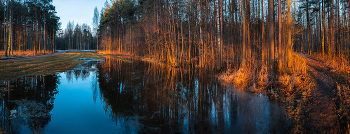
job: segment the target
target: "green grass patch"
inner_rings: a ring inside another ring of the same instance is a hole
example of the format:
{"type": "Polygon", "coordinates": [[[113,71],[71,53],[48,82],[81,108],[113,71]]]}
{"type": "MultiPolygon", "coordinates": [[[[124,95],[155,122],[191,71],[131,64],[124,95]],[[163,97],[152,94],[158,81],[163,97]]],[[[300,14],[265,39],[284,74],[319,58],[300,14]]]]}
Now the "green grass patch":
{"type": "Polygon", "coordinates": [[[102,55],[92,52],[72,51],[68,51],[61,54],[54,55],[35,58],[25,59],[16,60],[0,61],[0,81],[6,81],[14,79],[24,75],[47,74],[51,74],[57,72],[62,72],[73,69],[74,68],[79,64],[84,62],[84,60],[75,60],[81,58],[99,60],[97,59],[102,59],[102,55]]]}

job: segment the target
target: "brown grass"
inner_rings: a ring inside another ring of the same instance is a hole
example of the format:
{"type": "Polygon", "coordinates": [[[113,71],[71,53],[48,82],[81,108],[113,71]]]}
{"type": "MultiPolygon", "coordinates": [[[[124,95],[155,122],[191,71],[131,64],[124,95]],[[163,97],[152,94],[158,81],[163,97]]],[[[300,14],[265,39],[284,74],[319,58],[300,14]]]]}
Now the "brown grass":
{"type": "Polygon", "coordinates": [[[287,64],[286,62],[283,67],[278,69],[278,75],[274,76],[269,76],[268,67],[264,65],[255,60],[250,62],[251,64],[246,65],[245,68],[241,68],[237,70],[233,70],[229,69],[225,73],[221,74],[218,78],[225,83],[234,84],[238,89],[251,91],[256,92],[263,92],[267,89],[271,87],[275,87],[292,90],[294,88],[298,86],[303,87],[302,82],[306,80],[308,76],[307,71],[308,66],[307,66],[305,58],[301,55],[297,53],[292,53],[287,64]]]}
{"type": "Polygon", "coordinates": [[[224,73],[220,74],[218,77],[218,79],[227,84],[231,84],[235,85],[236,88],[242,90],[254,91],[255,89],[250,87],[255,86],[255,80],[257,80],[255,76],[257,75],[256,72],[258,71],[255,71],[259,68],[258,64],[247,64],[244,69],[241,66],[241,68],[237,70],[233,70],[229,69],[224,73]]]}
{"type": "Polygon", "coordinates": [[[348,84],[338,84],[337,82],[337,94],[339,101],[340,105],[338,111],[339,118],[346,124],[348,125],[344,127],[347,127],[346,133],[349,134],[350,132],[350,85],[348,84]]]}
{"type": "Polygon", "coordinates": [[[323,56],[319,54],[320,55],[314,55],[313,57],[324,62],[325,65],[331,68],[331,72],[335,72],[340,73],[345,75],[346,74],[349,78],[350,72],[350,60],[346,58],[344,57],[346,56],[334,57],[336,56],[325,55],[323,56]]]}
{"type": "MultiPolygon", "coordinates": [[[[278,101],[285,110],[289,117],[293,120],[294,124],[290,130],[293,133],[301,133],[306,132],[305,123],[307,120],[305,115],[310,107],[305,107],[311,105],[315,102],[310,102],[310,97],[315,97],[314,93],[316,88],[319,88],[316,81],[318,76],[314,76],[313,70],[314,69],[307,64],[310,64],[304,56],[298,53],[292,53],[287,63],[283,63],[277,70],[277,75],[273,77],[269,75],[268,68],[262,65],[256,66],[247,66],[247,68],[241,68],[237,70],[230,70],[219,76],[219,79],[227,83],[233,84],[237,87],[242,87],[236,89],[242,89],[247,91],[260,92],[266,93],[270,99],[274,99],[278,101]],[[254,88],[254,90],[250,89],[254,88]]],[[[337,97],[340,107],[338,111],[339,117],[348,124],[350,124],[350,60],[342,57],[338,57],[315,55],[312,57],[319,61],[317,65],[324,69],[330,68],[329,75],[332,80],[337,82],[336,89],[334,90],[338,97],[337,97]]],[[[350,125],[348,125],[348,130],[350,130],[350,125]]]]}
{"type": "MultiPolygon", "coordinates": [[[[10,56],[12,57],[5,57],[5,51],[0,51],[0,59],[13,58],[29,57],[40,55],[44,55],[44,51],[37,51],[37,53],[36,55],[34,51],[13,51],[13,55],[10,56]]],[[[50,54],[53,52],[49,51],[45,51],[45,54],[50,54]]]]}
{"type": "Polygon", "coordinates": [[[346,133],[350,133],[350,60],[344,57],[347,57],[345,56],[335,56],[323,55],[323,56],[319,54],[320,55],[314,55],[313,58],[322,62],[327,67],[328,67],[333,74],[332,75],[333,80],[336,81],[336,90],[335,88],[337,99],[339,103],[338,115],[340,119],[343,123],[347,124],[347,126],[343,126],[347,128],[347,129],[346,133]]]}
{"type": "Polygon", "coordinates": [[[21,76],[27,75],[44,74],[48,74],[56,72],[60,72],[75,68],[79,63],[85,62],[82,60],[75,60],[80,58],[101,59],[101,55],[96,54],[98,53],[88,52],[72,52],[68,51],[61,54],[42,57],[33,58],[17,60],[12,60],[0,61],[0,81],[6,81],[11,80],[17,78],[21,76]]]}
{"type": "Polygon", "coordinates": [[[291,57],[289,58],[288,65],[284,66],[283,68],[279,69],[280,75],[278,76],[278,80],[277,84],[282,90],[291,91],[295,89],[301,89],[308,85],[310,78],[309,74],[307,72],[308,67],[306,59],[301,55],[297,53],[292,53],[291,57]]]}
{"type": "Polygon", "coordinates": [[[219,80],[220,80],[226,83],[234,84],[237,89],[254,92],[258,92],[263,93],[268,95],[271,100],[276,100],[282,104],[281,106],[284,107],[288,115],[297,124],[292,128],[292,132],[300,132],[303,128],[300,122],[304,119],[301,113],[303,105],[306,101],[309,94],[311,88],[315,87],[315,83],[312,79],[308,72],[308,68],[307,62],[303,56],[297,53],[292,53],[289,59],[288,63],[284,63],[282,67],[277,70],[278,73],[272,77],[268,71],[268,67],[260,63],[256,62],[252,64],[254,66],[246,66],[246,68],[241,68],[237,70],[229,70],[219,76],[219,80]]]}
{"type": "Polygon", "coordinates": [[[161,64],[165,64],[165,61],[160,61],[156,59],[148,57],[139,56],[135,55],[132,55],[128,53],[120,53],[116,51],[98,51],[98,54],[103,55],[110,57],[116,58],[122,60],[126,62],[132,62],[132,60],[130,59],[134,58],[139,59],[143,61],[154,63],[161,64]]]}

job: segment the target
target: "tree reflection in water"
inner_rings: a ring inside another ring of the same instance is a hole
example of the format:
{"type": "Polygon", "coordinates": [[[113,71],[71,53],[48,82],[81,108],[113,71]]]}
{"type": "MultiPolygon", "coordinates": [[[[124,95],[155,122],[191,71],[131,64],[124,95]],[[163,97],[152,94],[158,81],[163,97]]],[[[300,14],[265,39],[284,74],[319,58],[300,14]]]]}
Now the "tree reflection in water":
{"type": "Polygon", "coordinates": [[[272,103],[265,97],[261,95],[254,95],[234,90],[230,87],[224,87],[216,81],[214,72],[203,70],[195,71],[192,66],[180,69],[173,68],[162,65],[137,61],[132,63],[127,63],[117,59],[107,58],[104,62],[97,66],[98,70],[98,75],[97,77],[100,89],[101,97],[105,103],[105,109],[110,108],[112,112],[112,118],[115,119],[117,124],[122,123],[128,127],[127,129],[135,129],[142,133],[167,133],[171,132],[190,133],[230,133],[234,132],[247,133],[269,133],[282,132],[284,126],[286,126],[284,115],[279,109],[277,105],[272,103]]]}
{"type": "Polygon", "coordinates": [[[26,76],[12,81],[4,82],[0,84],[1,89],[1,97],[2,101],[0,103],[1,108],[0,117],[0,127],[3,132],[8,133],[19,133],[24,131],[29,128],[33,133],[41,133],[46,125],[50,122],[51,118],[50,112],[53,108],[54,99],[54,95],[58,93],[57,88],[57,84],[59,84],[59,79],[57,75],[53,74],[54,75],[45,75],[47,76],[40,75],[26,76]],[[25,128],[22,127],[25,126],[25,128]]]}
{"type": "MultiPolygon", "coordinates": [[[[215,78],[215,72],[195,69],[191,66],[183,68],[172,68],[161,64],[138,61],[131,62],[124,62],[118,59],[106,58],[104,62],[94,65],[98,62],[88,62],[77,67],[76,69],[64,72],[67,82],[66,86],[79,87],[79,89],[65,87],[61,84],[61,95],[56,98],[56,110],[52,110],[55,96],[58,92],[59,76],[64,73],[44,76],[26,76],[13,81],[0,83],[1,99],[0,132],[11,133],[30,133],[40,133],[44,131],[44,127],[50,128],[48,124],[51,119],[50,112],[58,112],[53,119],[58,118],[62,120],[54,120],[49,124],[64,124],[67,118],[76,117],[74,122],[81,123],[65,132],[85,130],[89,132],[94,132],[89,129],[78,127],[99,123],[95,118],[83,116],[87,113],[96,115],[97,118],[103,118],[104,125],[93,129],[99,133],[101,127],[107,126],[106,132],[133,133],[204,133],[284,133],[283,129],[286,124],[285,115],[276,104],[272,103],[264,96],[237,91],[230,87],[221,86],[215,78]],[[73,107],[77,110],[90,109],[82,112],[70,112],[69,117],[63,112],[73,107]],[[92,104],[86,99],[90,94],[97,105],[92,104]],[[105,112],[100,109],[94,109],[101,105],[99,97],[102,101],[105,112]],[[91,82],[91,86],[82,86],[78,84],[85,84],[91,82]],[[81,92],[89,90],[93,92],[85,92],[83,97],[81,92]],[[78,96],[85,100],[73,98],[78,96]],[[76,104],[83,106],[77,108],[76,104]],[[111,123],[108,113],[112,119],[111,123]]],[[[49,133],[57,129],[63,127],[51,126],[49,133]]]]}

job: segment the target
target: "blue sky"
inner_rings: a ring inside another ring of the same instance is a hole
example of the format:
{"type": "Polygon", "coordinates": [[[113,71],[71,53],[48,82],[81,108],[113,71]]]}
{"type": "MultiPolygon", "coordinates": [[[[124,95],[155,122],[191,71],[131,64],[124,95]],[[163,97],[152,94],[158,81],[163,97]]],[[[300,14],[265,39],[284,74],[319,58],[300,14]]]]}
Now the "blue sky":
{"type": "MultiPolygon", "coordinates": [[[[53,4],[56,8],[57,14],[60,18],[60,22],[62,23],[61,28],[64,29],[66,28],[68,22],[70,21],[74,21],[74,25],[78,24],[77,23],[81,24],[85,23],[92,27],[92,20],[94,9],[97,5],[98,10],[101,11],[101,9],[106,1],[107,0],[53,0],[53,4]]],[[[107,1],[110,3],[110,0],[107,1]]]]}

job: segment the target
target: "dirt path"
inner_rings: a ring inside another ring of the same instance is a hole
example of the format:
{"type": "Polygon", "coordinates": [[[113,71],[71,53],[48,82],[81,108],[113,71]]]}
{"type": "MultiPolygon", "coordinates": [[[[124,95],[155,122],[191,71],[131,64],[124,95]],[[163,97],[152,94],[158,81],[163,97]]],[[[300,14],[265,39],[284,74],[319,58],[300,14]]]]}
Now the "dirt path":
{"type": "Polygon", "coordinates": [[[63,53],[64,52],[58,52],[54,53],[46,55],[40,55],[28,57],[14,58],[12,58],[0,59],[0,63],[1,61],[16,60],[26,59],[35,58],[47,56],[55,55],[63,53]]]}
{"type": "Polygon", "coordinates": [[[341,131],[339,128],[340,124],[339,118],[336,111],[337,107],[336,97],[334,91],[334,83],[335,83],[332,79],[332,72],[330,72],[330,68],[323,65],[323,63],[303,54],[300,54],[305,57],[310,70],[309,73],[316,83],[315,88],[310,89],[308,92],[305,104],[303,107],[303,113],[305,117],[305,124],[307,131],[314,133],[340,133],[341,131]]]}

